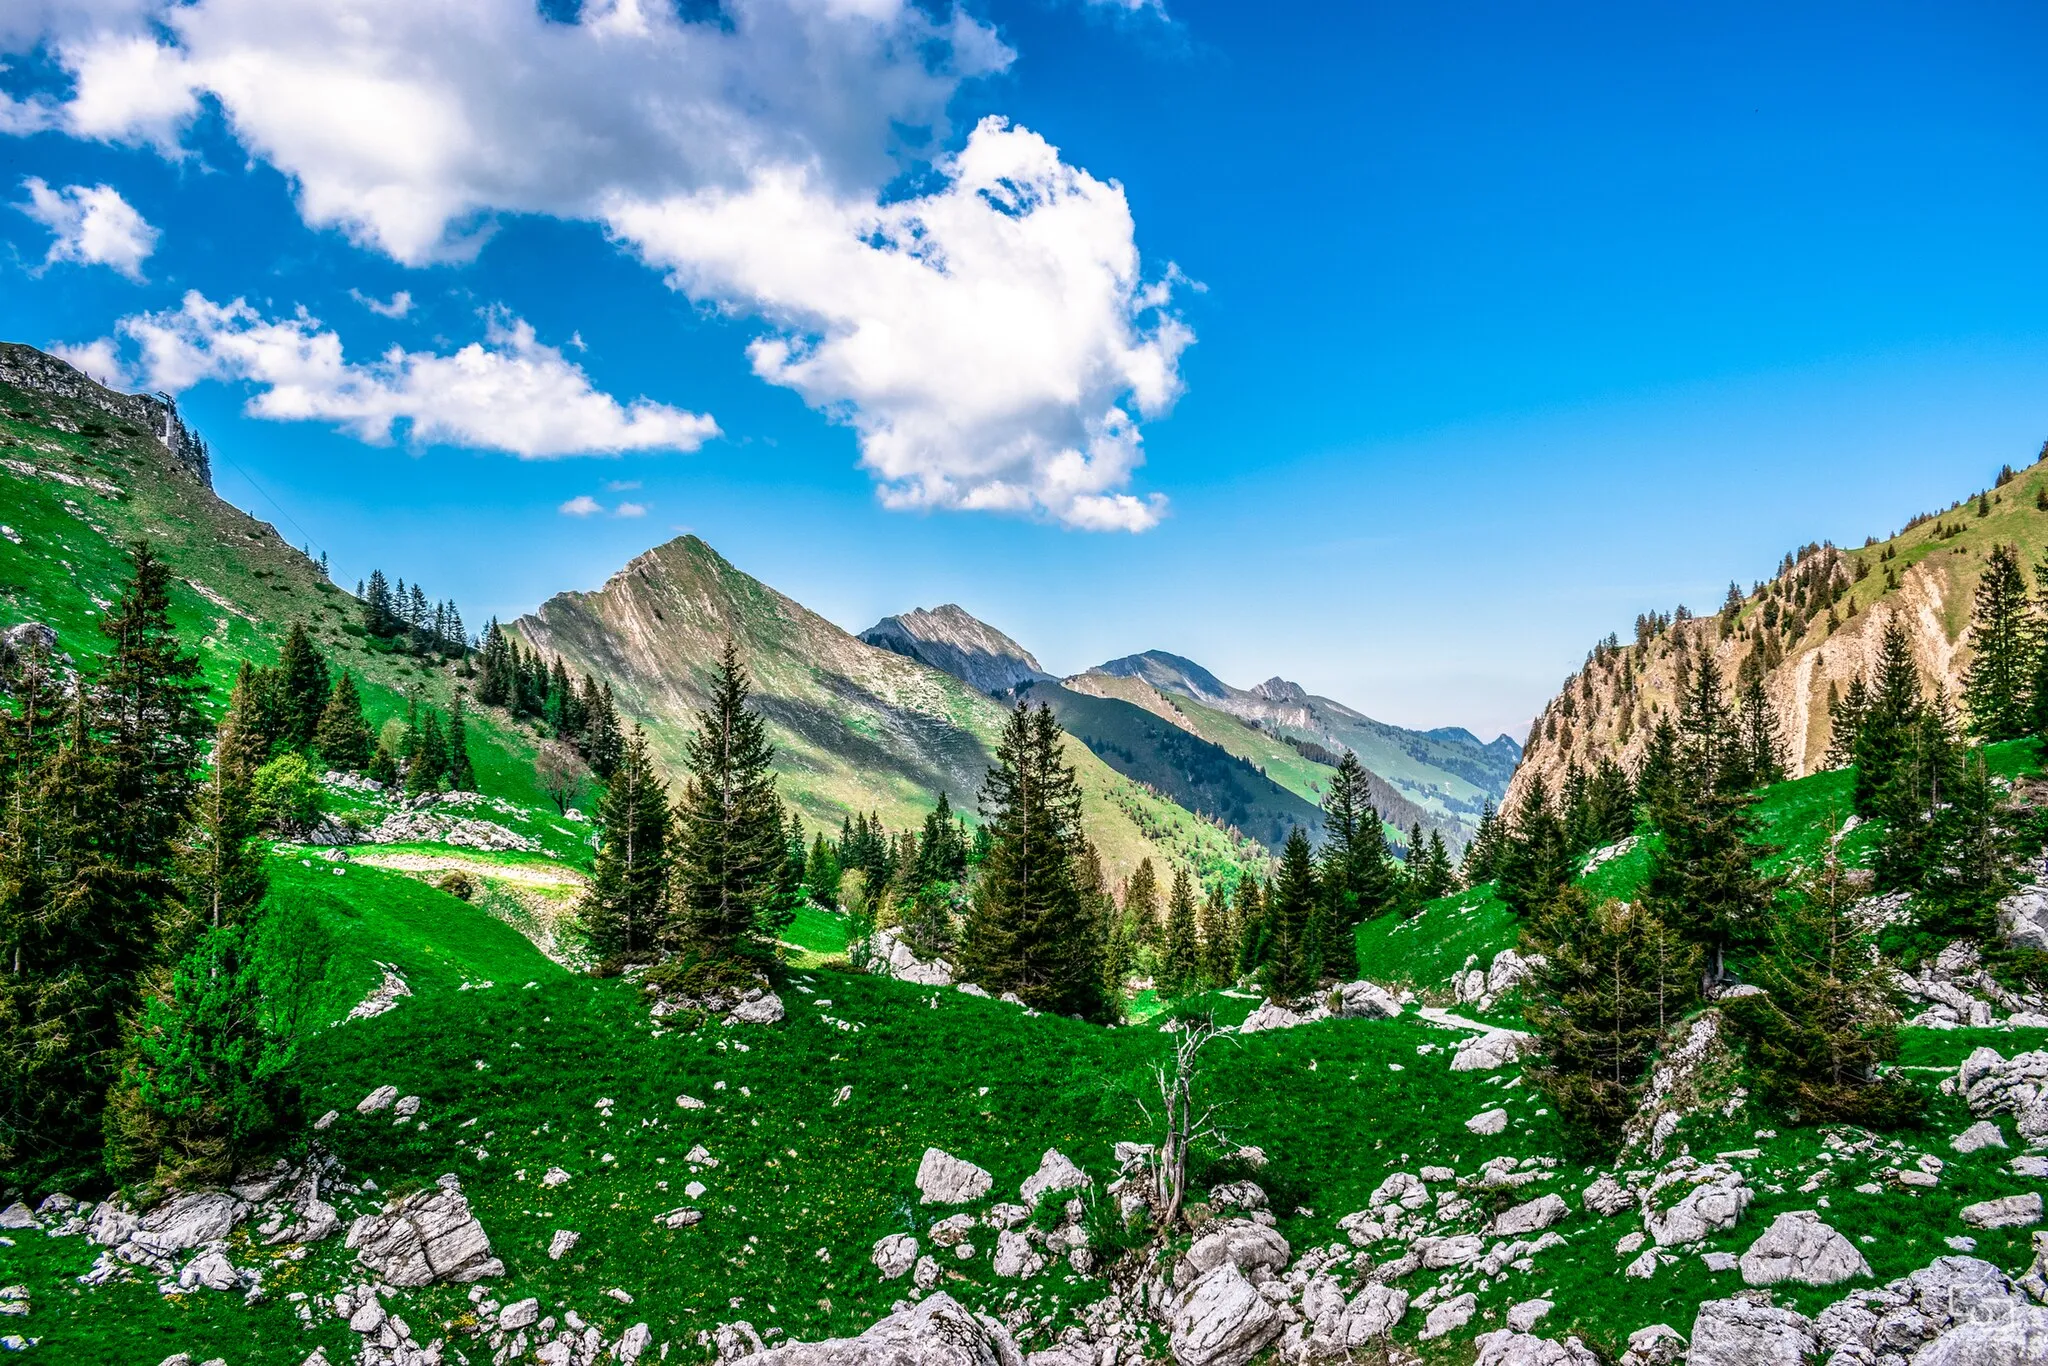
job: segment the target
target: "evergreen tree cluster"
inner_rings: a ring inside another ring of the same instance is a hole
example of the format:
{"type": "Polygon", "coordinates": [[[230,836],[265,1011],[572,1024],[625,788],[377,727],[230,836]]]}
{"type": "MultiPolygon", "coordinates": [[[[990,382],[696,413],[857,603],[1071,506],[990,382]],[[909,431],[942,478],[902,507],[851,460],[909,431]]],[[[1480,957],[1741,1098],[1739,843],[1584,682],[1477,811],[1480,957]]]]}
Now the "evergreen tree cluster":
{"type": "Polygon", "coordinates": [[[516,719],[536,719],[551,736],[569,745],[599,778],[608,782],[622,756],[624,741],[610,682],[599,682],[587,673],[573,680],[559,656],[552,660],[522,646],[493,619],[488,625],[478,648],[478,702],[483,705],[505,708],[516,719]]]}
{"type": "Polygon", "coordinates": [[[367,580],[358,584],[356,595],[360,602],[363,628],[368,635],[419,654],[437,654],[450,659],[467,659],[471,644],[454,600],[430,602],[418,582],[409,587],[401,578],[394,588],[380,570],[373,570],[367,580]]]}
{"type": "Polygon", "coordinates": [[[264,686],[259,710],[252,685],[216,730],[204,718],[198,660],[182,643],[170,616],[170,573],[146,542],[132,547],[133,577],[100,625],[108,650],[92,670],[67,683],[42,644],[30,640],[0,660],[0,1111],[0,1172],[8,1185],[36,1192],[105,1179],[219,1181],[276,1138],[283,1099],[279,1082],[321,956],[318,928],[266,904],[252,783],[271,744],[310,745],[331,697],[301,630],[264,686]],[[283,961],[313,966],[297,974],[278,970],[283,961]],[[211,731],[215,762],[202,764],[211,731]]]}

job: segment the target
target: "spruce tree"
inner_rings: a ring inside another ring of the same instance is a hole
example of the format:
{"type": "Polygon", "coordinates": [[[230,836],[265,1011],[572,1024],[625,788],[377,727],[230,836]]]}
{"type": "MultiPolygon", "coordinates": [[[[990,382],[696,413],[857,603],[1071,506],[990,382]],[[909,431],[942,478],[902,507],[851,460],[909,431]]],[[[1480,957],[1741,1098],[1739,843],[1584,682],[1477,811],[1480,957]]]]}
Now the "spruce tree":
{"type": "Polygon", "coordinates": [[[448,750],[437,712],[427,708],[422,714],[413,756],[406,773],[406,790],[409,796],[439,791],[448,771],[448,750]]]}
{"type": "Polygon", "coordinates": [[[1321,889],[1307,836],[1299,826],[1293,828],[1285,842],[1266,917],[1267,941],[1261,966],[1261,980],[1266,993],[1275,1001],[1293,1001],[1314,988],[1321,974],[1319,937],[1328,920],[1317,914],[1321,889]]]}
{"type": "Polygon", "coordinates": [[[1550,1097],[1565,1121],[1600,1143],[1612,1143],[1636,1109],[1647,1067],[1667,1029],[1683,1017],[1697,999],[1699,953],[1642,906],[1609,900],[1594,906],[1579,887],[1566,887],[1531,921],[1524,944],[1540,961],[1531,978],[1526,1018],[1539,1039],[1538,1055],[1526,1072],[1550,1097]]]}
{"type": "Polygon", "coordinates": [[[661,941],[672,858],[670,813],[666,788],[653,768],[644,735],[636,728],[626,743],[613,779],[597,804],[594,820],[599,838],[590,885],[580,907],[581,922],[593,952],[602,963],[614,965],[652,953],[661,941]]]}
{"type": "Polygon", "coordinates": [[[145,540],[132,547],[133,577],[99,627],[112,646],[91,688],[94,730],[102,745],[116,817],[103,846],[117,864],[143,875],[151,885],[145,896],[159,895],[157,878],[169,867],[171,843],[181,826],[196,785],[200,747],[210,728],[198,706],[205,690],[196,656],[183,648],[170,617],[170,573],[145,540]]]}
{"type": "Polygon", "coordinates": [[[1104,987],[1108,927],[1084,894],[1077,866],[1084,857],[1080,788],[1064,751],[1065,736],[1048,707],[1020,704],[1007,720],[981,795],[981,812],[992,841],[974,890],[961,952],[963,974],[992,992],[1013,991],[1034,1008],[1091,1019],[1110,1019],[1115,1008],[1104,987]]]}
{"type": "MultiPolygon", "coordinates": [[[[1945,798],[1932,817],[1932,827],[1911,903],[1916,923],[1923,933],[1942,942],[1964,937],[1994,949],[2003,949],[1998,904],[2015,890],[2023,861],[2040,846],[2037,830],[2029,846],[2027,817],[1994,782],[1981,751],[1963,757],[1946,783],[1945,798]]],[[[1890,858],[1884,841],[1877,852],[1881,883],[1890,858]]]]}
{"type": "Polygon", "coordinates": [[[1878,891],[1914,890],[1944,863],[1941,814],[1951,807],[1963,782],[1963,753],[1953,709],[1944,690],[1938,690],[1932,700],[1921,707],[1886,780],[1875,796],[1875,813],[1884,823],[1872,862],[1878,891]]]}
{"type": "Polygon", "coordinates": [[[446,742],[448,786],[455,791],[476,791],[476,780],[468,749],[465,709],[459,690],[452,703],[446,742]]]}
{"type": "Polygon", "coordinates": [[[1388,850],[1380,815],[1369,799],[1369,776],[1354,752],[1346,751],[1339,759],[1323,805],[1325,815],[1320,884],[1329,898],[1329,920],[1333,927],[1346,931],[1394,906],[1399,888],[1399,873],[1388,850]]]}
{"type": "Polygon", "coordinates": [[[327,665],[315,646],[303,622],[294,622],[288,632],[276,671],[283,742],[295,748],[307,748],[312,746],[330,695],[327,665]]]}
{"type": "Polygon", "coordinates": [[[675,947],[713,961],[760,960],[773,955],[776,920],[789,915],[789,889],[783,876],[785,856],[782,808],[770,766],[773,755],[761,717],[748,707],[750,684],[735,642],[726,641],[712,682],[710,704],[695,713],[695,728],[685,745],[685,784],[676,808],[677,834],[670,932],[675,947]]]}
{"type": "Polygon", "coordinates": [[[1467,885],[1476,885],[1493,880],[1496,875],[1503,837],[1499,813],[1489,798],[1483,804],[1481,814],[1472,839],[1465,848],[1461,868],[1462,875],[1467,885]]]}
{"type": "Polygon", "coordinates": [[[1759,788],[1782,782],[1786,779],[1785,746],[1777,720],[1765,690],[1761,673],[1752,673],[1742,692],[1737,718],[1738,738],[1746,786],[1759,788]]]}
{"type": "Polygon", "coordinates": [[[1966,675],[1963,697],[1971,734],[1986,742],[2016,739],[2028,733],[2031,713],[2030,689],[2038,651],[2038,634],[2031,617],[2025,580],[2018,557],[2010,546],[1996,543],[1988,552],[1975,596],[1969,634],[1974,653],[1966,675]]]}
{"type": "Polygon", "coordinates": [[[1870,929],[1855,912],[1860,896],[1836,856],[1833,841],[1825,841],[1820,868],[1802,878],[1773,918],[1769,947],[1752,974],[1762,994],[1731,999],[1724,1008],[1746,1044],[1746,1053],[1766,1099],[1798,1123],[1843,1123],[1890,1128],[1914,1118],[1923,1107],[1918,1089],[1880,1066],[1898,1055],[1897,1015],[1891,1004],[1891,966],[1874,952],[1870,929]]]}
{"type": "Polygon", "coordinates": [[[1201,979],[1210,988],[1225,988],[1234,980],[1237,951],[1236,942],[1232,933],[1232,920],[1230,904],[1220,883],[1214,883],[1210,888],[1199,915],[1199,929],[1201,944],[1201,979]]]}
{"type": "Polygon", "coordinates": [[[1511,829],[1504,838],[1496,869],[1497,893],[1501,901],[1518,916],[1529,916],[1540,910],[1572,878],[1575,868],[1562,825],[1550,805],[1548,788],[1540,775],[1533,775],[1516,808],[1511,829]]]}
{"type": "Polygon", "coordinates": [[[1140,944],[1155,946],[1160,942],[1163,927],[1156,870],[1149,856],[1142,858],[1125,885],[1122,901],[1122,913],[1140,944]]]}
{"type": "Polygon", "coordinates": [[[1856,744],[1869,703],[1869,692],[1860,673],[1851,678],[1839,698],[1831,697],[1829,706],[1830,728],[1829,746],[1822,765],[1829,770],[1845,769],[1855,763],[1856,744]]]}
{"type": "Polygon", "coordinates": [[[1193,883],[1184,868],[1177,868],[1169,897],[1157,976],[1160,994],[1169,997],[1184,995],[1200,988],[1202,975],[1201,947],[1197,930],[1197,912],[1193,883]]]}
{"type": "Polygon", "coordinates": [[[346,772],[361,771],[368,763],[372,753],[372,738],[364,716],[359,692],[350,672],[344,669],[338,678],[322,712],[314,738],[314,748],[326,765],[334,769],[346,772]]]}
{"type": "Polygon", "coordinates": [[[807,856],[804,880],[806,890],[813,902],[826,909],[837,909],[839,905],[841,869],[834,847],[821,832],[815,839],[807,856]]]}
{"type": "Polygon", "coordinates": [[[1677,728],[1668,713],[1659,717],[1651,732],[1638,765],[1634,781],[1637,807],[1646,817],[1671,799],[1671,791],[1678,778],[1680,741],[1677,728]]]}
{"type": "Polygon", "coordinates": [[[1259,973],[1265,962],[1267,946],[1270,940],[1265,912],[1265,899],[1258,878],[1248,870],[1239,879],[1233,899],[1232,926],[1236,938],[1237,958],[1235,977],[1248,977],[1259,973]]]}
{"type": "Polygon", "coordinates": [[[1856,775],[1853,798],[1855,812],[1866,818],[1878,815],[1883,792],[1910,753],[1925,706],[1919,675],[1912,654],[1910,636],[1901,614],[1895,610],[1888,618],[1882,633],[1875,681],[1856,739],[1856,775]]]}

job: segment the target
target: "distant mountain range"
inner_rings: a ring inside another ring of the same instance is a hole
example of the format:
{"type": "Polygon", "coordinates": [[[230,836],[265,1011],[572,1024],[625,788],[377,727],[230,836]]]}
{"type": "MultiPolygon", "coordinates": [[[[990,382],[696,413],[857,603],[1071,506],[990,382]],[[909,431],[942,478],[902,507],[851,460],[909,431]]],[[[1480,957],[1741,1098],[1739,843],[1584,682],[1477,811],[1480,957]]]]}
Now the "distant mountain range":
{"type": "Polygon", "coordinates": [[[1420,732],[1392,726],[1277,677],[1248,689],[1236,689],[1193,661],[1160,650],[1125,656],[1064,680],[1047,675],[1029,649],[954,604],[887,617],[863,633],[861,639],[924,663],[1005,701],[1022,695],[1051,705],[1068,730],[1115,770],[1274,848],[1294,824],[1320,830],[1320,807],[1336,757],[1353,750],[1372,775],[1371,793],[1387,824],[1405,833],[1415,822],[1441,831],[1456,846],[1468,839],[1486,801],[1500,802],[1519,757],[1519,747],[1506,735],[1487,745],[1460,727],[1420,732]]]}

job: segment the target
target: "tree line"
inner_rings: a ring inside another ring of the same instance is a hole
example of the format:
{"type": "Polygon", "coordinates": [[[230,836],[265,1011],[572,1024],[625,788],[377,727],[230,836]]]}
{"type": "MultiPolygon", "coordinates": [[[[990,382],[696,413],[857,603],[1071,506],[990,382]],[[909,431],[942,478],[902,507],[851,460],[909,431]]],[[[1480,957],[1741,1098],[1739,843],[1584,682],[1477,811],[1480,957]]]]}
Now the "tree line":
{"type": "Polygon", "coordinates": [[[199,664],[170,619],[170,573],[146,542],[132,546],[132,578],[99,624],[108,649],[91,667],[69,677],[43,644],[30,640],[0,659],[0,805],[0,1159],[8,1183],[43,1191],[109,1176],[129,1182],[220,1181],[275,1139],[287,1099],[282,1079],[326,959],[322,927],[299,909],[267,902],[258,776],[280,751],[317,743],[333,697],[315,690],[303,633],[274,670],[244,669],[233,704],[217,726],[207,723],[199,664]]]}

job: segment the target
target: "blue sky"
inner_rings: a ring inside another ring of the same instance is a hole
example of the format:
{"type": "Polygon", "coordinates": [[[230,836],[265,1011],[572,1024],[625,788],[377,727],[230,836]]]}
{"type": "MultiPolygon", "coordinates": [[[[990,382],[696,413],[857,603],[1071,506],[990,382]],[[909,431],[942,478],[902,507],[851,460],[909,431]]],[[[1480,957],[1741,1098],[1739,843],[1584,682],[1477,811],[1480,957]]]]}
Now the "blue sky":
{"type": "Polygon", "coordinates": [[[855,631],[884,613],[957,600],[1066,672],[1147,647],[1187,654],[1238,685],[1278,673],[1397,723],[1515,733],[1595,639],[1651,607],[1708,606],[1808,538],[1857,543],[2032,457],[2048,434],[2048,16],[2037,6],[1584,6],[1563,17],[1516,5],[1261,7],[1048,0],[947,9],[732,0],[716,28],[621,0],[572,8],[371,0],[274,7],[247,0],[92,0],[0,15],[0,336],[82,349],[134,382],[169,383],[216,451],[221,492],[328,554],[344,583],[377,566],[457,599],[474,622],[598,583],[638,551],[688,528],[765,581],[855,631]]]}

